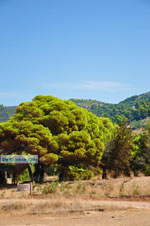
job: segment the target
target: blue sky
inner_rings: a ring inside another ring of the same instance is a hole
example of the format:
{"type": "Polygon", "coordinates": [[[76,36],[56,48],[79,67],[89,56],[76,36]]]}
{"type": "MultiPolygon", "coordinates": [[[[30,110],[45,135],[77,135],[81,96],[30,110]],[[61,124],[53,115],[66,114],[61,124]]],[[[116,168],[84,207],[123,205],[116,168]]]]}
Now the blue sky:
{"type": "Polygon", "coordinates": [[[1,81],[0,96],[0,104],[9,105],[17,105],[22,102],[27,101],[31,101],[34,96],[39,94],[56,96],[62,99],[77,98],[94,99],[107,102],[116,103],[130,96],[139,94],[150,91],[150,4],[149,0],[67,0],[0,0],[0,77],[1,81]]]}

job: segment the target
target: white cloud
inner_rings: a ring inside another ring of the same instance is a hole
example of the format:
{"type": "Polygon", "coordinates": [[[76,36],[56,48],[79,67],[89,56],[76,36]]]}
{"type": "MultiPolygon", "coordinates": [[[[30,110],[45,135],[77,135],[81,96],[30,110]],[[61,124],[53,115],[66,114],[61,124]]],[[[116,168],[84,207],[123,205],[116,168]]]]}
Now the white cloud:
{"type": "Polygon", "coordinates": [[[125,85],[121,83],[116,82],[104,81],[86,81],[82,84],[80,84],[79,83],[78,88],[85,90],[103,90],[103,91],[111,89],[110,90],[114,89],[113,90],[117,88],[121,88],[125,87],[125,85]]]}
{"type": "Polygon", "coordinates": [[[121,90],[122,89],[124,90],[129,88],[129,85],[127,84],[117,82],[107,81],[84,81],[82,82],[77,83],[65,82],[47,83],[40,84],[41,87],[42,85],[42,88],[55,89],[68,89],[88,91],[115,91],[119,89],[121,90]]]}

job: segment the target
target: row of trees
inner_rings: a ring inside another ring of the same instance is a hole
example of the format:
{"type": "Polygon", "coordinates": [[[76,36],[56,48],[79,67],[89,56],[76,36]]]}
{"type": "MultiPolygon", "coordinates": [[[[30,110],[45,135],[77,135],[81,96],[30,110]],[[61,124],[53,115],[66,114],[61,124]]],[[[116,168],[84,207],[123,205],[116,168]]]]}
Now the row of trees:
{"type": "Polygon", "coordinates": [[[116,128],[113,139],[109,142],[108,142],[104,151],[104,152],[101,163],[103,170],[103,176],[106,177],[106,172],[110,172],[114,177],[118,177],[121,173],[122,174],[129,176],[132,171],[136,175],[137,175],[139,171],[148,176],[150,175],[150,124],[147,124],[144,132],[139,134],[133,133],[129,123],[125,120],[118,125],[120,126],[116,128]]]}
{"type": "MultiPolygon", "coordinates": [[[[86,110],[78,107],[70,101],[63,101],[57,98],[50,96],[45,96],[39,95],[34,98],[32,102],[23,103],[19,105],[14,116],[7,122],[0,124],[0,146],[1,154],[37,154],[39,158],[38,164],[35,164],[35,169],[33,173],[29,165],[28,168],[31,179],[39,182],[43,181],[44,172],[55,171],[59,176],[60,180],[88,179],[95,175],[103,172],[103,177],[105,177],[107,172],[111,172],[116,178],[121,173],[129,175],[131,170],[135,172],[141,171],[148,175],[150,174],[150,169],[149,165],[150,161],[150,127],[148,126],[143,134],[137,135],[133,133],[127,121],[124,121],[118,126],[114,124],[107,118],[99,118],[86,110]]],[[[24,170],[23,168],[19,170],[24,170]]]]}

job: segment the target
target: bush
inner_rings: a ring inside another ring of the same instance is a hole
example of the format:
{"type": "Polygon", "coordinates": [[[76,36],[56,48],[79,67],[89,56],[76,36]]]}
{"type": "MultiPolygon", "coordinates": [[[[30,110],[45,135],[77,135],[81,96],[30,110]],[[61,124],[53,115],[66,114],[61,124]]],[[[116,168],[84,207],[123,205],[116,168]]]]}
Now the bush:
{"type": "Polygon", "coordinates": [[[42,194],[45,194],[54,193],[52,194],[56,193],[56,192],[58,188],[58,182],[53,182],[49,184],[48,182],[44,187],[42,191],[42,194]]]}
{"type": "Polygon", "coordinates": [[[93,174],[92,170],[80,168],[73,166],[69,166],[67,171],[66,172],[65,176],[66,180],[86,180],[90,179],[94,176],[94,172],[93,174]]]}

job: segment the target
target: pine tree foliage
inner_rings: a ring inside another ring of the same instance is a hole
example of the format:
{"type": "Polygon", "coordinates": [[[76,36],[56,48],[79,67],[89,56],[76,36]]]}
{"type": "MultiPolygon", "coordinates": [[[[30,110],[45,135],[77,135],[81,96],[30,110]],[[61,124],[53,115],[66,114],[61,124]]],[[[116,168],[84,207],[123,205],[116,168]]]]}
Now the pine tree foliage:
{"type": "Polygon", "coordinates": [[[94,172],[99,172],[99,168],[105,144],[111,138],[115,127],[109,119],[105,118],[99,118],[86,110],[76,106],[75,104],[70,101],[64,101],[52,96],[45,96],[39,95],[34,98],[32,102],[26,102],[19,105],[14,116],[10,118],[8,122],[2,123],[0,125],[0,147],[3,152],[9,154],[14,153],[19,154],[23,153],[36,154],[39,156],[39,163],[36,167],[35,175],[40,181],[39,171],[43,173],[45,168],[53,164],[57,165],[58,170],[63,178],[79,179],[81,178],[85,179],[94,172]]]}

